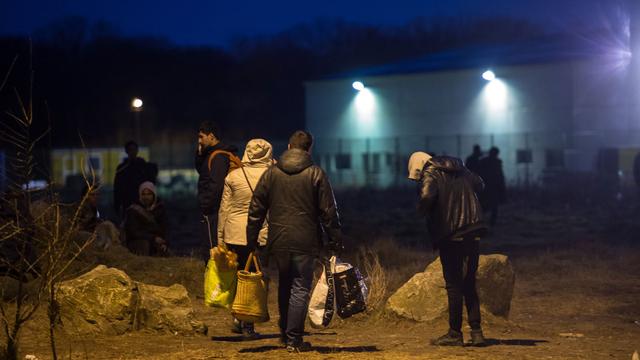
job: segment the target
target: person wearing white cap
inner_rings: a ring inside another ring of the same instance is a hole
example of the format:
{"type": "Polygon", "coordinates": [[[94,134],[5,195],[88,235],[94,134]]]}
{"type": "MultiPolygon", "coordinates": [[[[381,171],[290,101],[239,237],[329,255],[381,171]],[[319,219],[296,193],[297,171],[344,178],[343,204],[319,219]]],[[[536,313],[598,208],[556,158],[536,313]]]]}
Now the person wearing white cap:
{"type": "MultiPolygon", "coordinates": [[[[226,176],[218,216],[217,239],[225,243],[229,249],[233,250],[238,256],[238,266],[243,268],[251,251],[247,246],[246,228],[247,224],[249,207],[254,190],[263,173],[273,164],[272,147],[270,143],[262,139],[252,139],[247,143],[242,160],[242,167],[232,171],[226,176]]],[[[240,322],[234,319],[232,330],[233,332],[242,334],[245,339],[252,339],[258,336],[254,329],[254,323],[240,322]]],[[[267,225],[265,221],[260,232],[258,241],[260,246],[265,246],[267,238],[267,225]]]]}
{"type": "Polygon", "coordinates": [[[439,249],[448,298],[449,316],[449,331],[444,335],[431,341],[433,345],[443,345],[463,346],[463,338],[461,330],[463,297],[468,313],[468,321],[471,328],[471,345],[483,346],[485,342],[481,326],[480,304],[476,289],[476,274],[479,258],[478,241],[488,230],[482,220],[482,210],[476,194],[482,190],[483,182],[481,178],[467,169],[459,158],[444,156],[432,156],[424,152],[415,152],[410,157],[408,167],[408,178],[417,182],[419,193],[418,210],[426,218],[434,249],[439,249]]]}

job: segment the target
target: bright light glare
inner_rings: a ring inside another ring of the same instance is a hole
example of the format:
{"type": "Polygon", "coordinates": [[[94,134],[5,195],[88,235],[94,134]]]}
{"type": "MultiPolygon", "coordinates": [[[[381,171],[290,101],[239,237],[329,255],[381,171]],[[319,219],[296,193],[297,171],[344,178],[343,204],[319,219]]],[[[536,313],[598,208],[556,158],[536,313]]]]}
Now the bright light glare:
{"type": "Polygon", "coordinates": [[[488,80],[486,81],[491,81],[495,80],[496,77],[494,72],[490,70],[486,70],[482,75],[483,79],[488,80]]]}
{"type": "Polygon", "coordinates": [[[363,88],[357,95],[355,99],[355,105],[358,116],[358,118],[361,122],[368,123],[372,122],[374,118],[375,110],[376,106],[375,102],[375,98],[373,94],[369,89],[363,88]]]}
{"type": "Polygon", "coordinates": [[[503,82],[498,79],[494,79],[494,80],[488,83],[484,89],[485,93],[485,100],[487,104],[488,109],[492,112],[501,111],[506,109],[507,105],[507,99],[508,95],[507,86],[503,82]]]}
{"type": "Polygon", "coordinates": [[[363,83],[359,81],[356,81],[352,83],[352,87],[356,90],[361,91],[365,89],[365,87],[363,83]]]}
{"type": "Polygon", "coordinates": [[[135,108],[141,108],[143,106],[143,102],[142,100],[138,98],[134,98],[132,102],[132,107],[135,108]]]}

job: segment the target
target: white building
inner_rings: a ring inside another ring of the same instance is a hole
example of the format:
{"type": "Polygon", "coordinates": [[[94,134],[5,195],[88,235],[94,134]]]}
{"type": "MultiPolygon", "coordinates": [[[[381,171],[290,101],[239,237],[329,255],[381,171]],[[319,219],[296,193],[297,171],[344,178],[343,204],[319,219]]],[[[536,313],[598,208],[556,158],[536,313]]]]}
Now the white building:
{"type": "Polygon", "coordinates": [[[500,46],[477,46],[434,54],[419,59],[360,70],[306,83],[306,126],[316,138],[314,156],[327,171],[337,186],[369,186],[382,187],[406,184],[406,158],[414,151],[422,150],[465,158],[477,143],[485,150],[498,146],[509,184],[523,184],[540,182],[562,172],[590,172],[599,169],[619,174],[625,182],[629,182],[633,157],[640,147],[640,124],[638,98],[632,79],[632,57],[628,47],[594,37],[588,40],[546,39],[500,46]],[[489,82],[482,76],[489,69],[497,77],[489,82]],[[366,87],[359,91],[351,85],[357,80],[366,87]]]}

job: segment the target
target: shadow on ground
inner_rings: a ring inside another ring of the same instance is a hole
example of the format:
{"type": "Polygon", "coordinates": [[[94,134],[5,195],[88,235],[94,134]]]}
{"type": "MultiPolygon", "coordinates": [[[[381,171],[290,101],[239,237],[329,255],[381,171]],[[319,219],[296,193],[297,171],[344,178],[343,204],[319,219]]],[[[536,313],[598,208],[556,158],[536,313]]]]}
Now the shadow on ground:
{"type": "Polygon", "coordinates": [[[548,343],[548,340],[525,339],[504,339],[506,340],[489,338],[486,341],[486,346],[535,346],[540,343],[548,343]]]}
{"type": "MultiPolygon", "coordinates": [[[[323,354],[342,353],[358,353],[377,352],[381,351],[375,346],[357,346],[343,347],[321,346],[312,346],[308,352],[315,352],[323,354]]],[[[239,350],[239,353],[259,353],[277,350],[283,350],[283,346],[259,346],[261,347],[247,348],[239,350]]]]}

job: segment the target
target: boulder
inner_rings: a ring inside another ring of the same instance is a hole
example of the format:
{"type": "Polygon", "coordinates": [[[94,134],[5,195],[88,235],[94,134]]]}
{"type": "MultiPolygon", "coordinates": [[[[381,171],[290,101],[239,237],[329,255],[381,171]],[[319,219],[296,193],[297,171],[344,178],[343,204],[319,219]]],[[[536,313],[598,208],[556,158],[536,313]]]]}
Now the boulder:
{"type": "MultiPolygon", "coordinates": [[[[428,266],[424,272],[416,274],[395,293],[389,299],[386,306],[387,310],[399,316],[421,322],[428,322],[448,317],[448,307],[447,298],[440,260],[437,258],[428,266]]],[[[485,314],[504,318],[508,317],[515,281],[515,274],[507,256],[496,254],[491,255],[481,255],[477,275],[477,289],[482,309],[485,314]]]]}
{"type": "Polygon", "coordinates": [[[150,285],[138,283],[138,299],[134,324],[134,329],[148,329],[156,331],[168,331],[172,333],[188,334],[193,332],[200,333],[206,333],[207,328],[202,322],[197,320],[187,291],[185,287],[179,284],[175,284],[169,287],[150,285]]]}
{"type": "Polygon", "coordinates": [[[57,299],[60,306],[61,316],[63,324],[66,328],[82,334],[91,333],[101,333],[115,335],[124,333],[130,329],[133,312],[133,306],[135,302],[134,292],[136,285],[128,275],[122,271],[115,268],[108,268],[102,264],[92,270],[74,279],[60,283],[57,294],[57,299]]]}
{"type": "Polygon", "coordinates": [[[57,296],[64,328],[79,334],[104,334],[117,335],[132,330],[144,330],[185,334],[206,333],[206,326],[197,320],[186,289],[177,283],[169,287],[150,285],[133,281],[127,274],[120,270],[100,265],[89,272],[75,279],[59,283],[57,296]]]}

